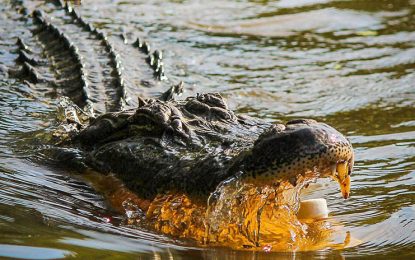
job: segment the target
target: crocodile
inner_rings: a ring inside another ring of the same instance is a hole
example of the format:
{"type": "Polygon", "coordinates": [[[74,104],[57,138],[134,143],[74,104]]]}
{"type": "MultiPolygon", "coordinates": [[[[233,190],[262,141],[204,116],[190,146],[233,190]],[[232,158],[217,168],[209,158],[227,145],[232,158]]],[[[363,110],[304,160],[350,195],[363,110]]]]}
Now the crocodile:
{"type": "MultiPolygon", "coordinates": [[[[22,5],[18,9],[35,40],[17,38],[16,47],[18,68],[10,71],[10,75],[37,89],[48,90],[47,94],[60,100],[61,123],[53,132],[53,156],[59,161],[63,161],[82,171],[92,169],[121,181],[120,187],[127,189],[139,209],[158,231],[171,235],[201,240],[214,238],[205,234],[216,227],[206,222],[206,212],[217,213],[211,205],[220,205],[221,195],[228,192],[235,198],[235,190],[248,197],[257,199],[265,194],[278,193],[271,196],[275,202],[287,190],[294,190],[297,197],[300,190],[318,178],[331,177],[339,183],[342,195],[346,200],[350,194],[350,176],[353,170],[354,154],[350,141],[335,129],[327,124],[310,119],[301,119],[272,123],[233,112],[219,93],[202,93],[183,99],[178,98],[183,91],[184,83],[172,84],[166,75],[161,50],[152,51],[149,44],[140,37],[130,43],[125,34],[110,37],[86,21],[69,2],[55,1],[47,14],[39,9],[31,11],[22,5]],[[115,49],[115,40],[140,58],[141,66],[126,69],[122,64],[122,55],[115,49]],[[163,94],[148,97],[143,89],[163,94]],[[137,80],[136,74],[147,75],[137,80]],[[133,93],[138,93],[138,98],[132,98],[133,93]],[[252,189],[259,192],[255,195],[251,194],[252,189]],[[81,37],[84,44],[77,44],[81,37]]],[[[255,246],[261,245],[258,232],[255,238],[250,238],[248,232],[241,232],[255,246]]],[[[262,203],[262,208],[252,209],[258,217],[267,203],[262,203]]],[[[294,214],[298,207],[298,199],[292,208],[294,214]]],[[[223,234],[223,230],[216,228],[216,234],[223,234]]],[[[251,214],[246,206],[244,216],[251,214]]],[[[244,204],[240,201],[234,205],[244,204]]]]}

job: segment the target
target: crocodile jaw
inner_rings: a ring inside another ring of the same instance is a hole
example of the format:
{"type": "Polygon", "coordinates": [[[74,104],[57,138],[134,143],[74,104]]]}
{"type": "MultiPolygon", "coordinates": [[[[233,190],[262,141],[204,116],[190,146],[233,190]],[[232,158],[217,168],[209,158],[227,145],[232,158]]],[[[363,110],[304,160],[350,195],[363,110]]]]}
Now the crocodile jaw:
{"type": "Polygon", "coordinates": [[[339,183],[342,195],[346,200],[350,195],[350,175],[352,171],[354,162],[354,153],[350,141],[335,129],[325,124],[307,119],[293,120],[284,125],[279,124],[272,127],[261,135],[255,143],[253,148],[244,161],[244,176],[247,181],[259,184],[267,185],[284,181],[288,181],[294,186],[303,185],[307,182],[315,181],[316,178],[325,178],[330,177],[334,179],[339,183]],[[308,173],[312,173],[308,178],[308,173]]]}

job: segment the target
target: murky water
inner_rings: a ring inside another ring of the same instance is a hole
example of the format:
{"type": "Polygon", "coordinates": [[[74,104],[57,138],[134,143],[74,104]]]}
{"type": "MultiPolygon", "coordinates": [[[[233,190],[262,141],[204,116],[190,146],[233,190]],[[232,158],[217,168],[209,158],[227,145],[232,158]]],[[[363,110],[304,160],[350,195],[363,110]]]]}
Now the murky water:
{"type": "MultiPolygon", "coordinates": [[[[343,250],[326,250],[304,253],[274,253],[234,251],[222,248],[200,248],[188,241],[176,240],[126,225],[121,216],[109,207],[101,194],[93,190],[87,181],[77,174],[48,161],[26,141],[54,122],[56,100],[46,86],[32,87],[8,76],[8,69],[16,66],[16,36],[30,37],[24,21],[10,2],[2,0],[0,7],[0,255],[18,257],[22,255],[38,258],[54,258],[68,256],[114,258],[138,256],[146,257],[201,258],[260,258],[264,257],[305,258],[326,256],[335,258],[360,256],[369,258],[406,259],[415,257],[415,22],[415,1],[332,1],[328,0],[268,1],[147,1],[86,1],[77,7],[83,17],[108,33],[114,41],[121,41],[119,34],[124,33],[130,41],[137,36],[144,36],[154,46],[163,50],[166,74],[171,82],[185,81],[187,96],[197,92],[218,91],[227,97],[231,107],[239,112],[273,121],[302,117],[308,117],[327,122],[349,137],[355,147],[356,165],[352,180],[352,192],[350,200],[342,200],[335,182],[319,181],[303,194],[304,198],[326,197],[332,217],[363,244],[343,250]]],[[[141,75],[132,75],[131,66],[137,66],[137,57],[120,49],[130,86],[140,86],[141,75]]],[[[133,88],[128,91],[149,95],[159,94],[162,89],[160,85],[153,88],[133,88]]],[[[47,11],[52,7],[42,1],[29,1],[29,9],[38,6],[47,11]]]]}

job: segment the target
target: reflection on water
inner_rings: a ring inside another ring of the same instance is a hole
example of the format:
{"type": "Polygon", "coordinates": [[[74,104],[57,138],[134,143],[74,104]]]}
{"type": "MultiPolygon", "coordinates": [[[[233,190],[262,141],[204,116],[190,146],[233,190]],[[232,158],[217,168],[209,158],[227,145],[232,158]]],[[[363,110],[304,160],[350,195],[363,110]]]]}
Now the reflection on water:
{"type": "Polygon", "coordinates": [[[364,13],[354,11],[342,10],[331,8],[324,8],[315,10],[291,14],[283,14],[276,16],[259,18],[241,22],[227,23],[224,25],[208,25],[194,24],[196,28],[210,32],[219,34],[257,36],[280,37],[286,37],[295,35],[302,32],[313,31],[319,33],[350,30],[361,30],[367,28],[375,28],[381,24],[380,19],[364,13]]]}
{"type": "MultiPolygon", "coordinates": [[[[303,198],[326,197],[332,217],[363,244],[340,251],[328,250],[299,254],[277,254],[283,258],[333,256],[360,256],[376,258],[411,258],[415,249],[415,107],[415,1],[332,1],[328,0],[298,1],[211,1],[207,4],[199,1],[155,1],[87,1],[78,7],[84,17],[120,41],[118,35],[123,31],[131,41],[136,35],[143,36],[163,51],[167,75],[172,82],[183,80],[186,85],[186,96],[196,92],[219,91],[225,94],[232,107],[240,112],[270,120],[311,117],[331,124],[349,137],[355,148],[356,166],[352,181],[352,194],[349,200],[340,199],[336,182],[319,181],[304,192],[303,198]]],[[[29,86],[8,76],[8,68],[15,67],[15,43],[17,35],[30,38],[30,34],[9,1],[2,1],[0,8],[0,170],[0,244],[18,246],[35,254],[41,250],[51,257],[69,254],[80,256],[111,257],[152,256],[156,257],[251,258],[268,255],[220,248],[189,248],[192,244],[186,241],[176,241],[128,225],[123,218],[106,204],[102,196],[91,188],[88,180],[64,169],[39,163],[39,154],[32,146],[24,145],[31,134],[53,123],[55,102],[46,88],[29,86]]],[[[124,65],[133,85],[139,85],[139,75],[129,75],[128,67],[136,66],[136,60],[120,50],[124,65]]],[[[53,7],[41,1],[29,1],[29,8],[38,5],[47,10],[53,7]]],[[[4,256],[14,247],[0,247],[0,256],[4,256]]],[[[158,90],[145,90],[149,95],[158,94],[158,90]]]]}
{"type": "Polygon", "coordinates": [[[0,256],[7,257],[19,258],[26,259],[29,255],[31,259],[56,259],[75,256],[76,255],[68,251],[54,249],[48,248],[40,248],[24,246],[6,245],[0,245],[0,256]]]}

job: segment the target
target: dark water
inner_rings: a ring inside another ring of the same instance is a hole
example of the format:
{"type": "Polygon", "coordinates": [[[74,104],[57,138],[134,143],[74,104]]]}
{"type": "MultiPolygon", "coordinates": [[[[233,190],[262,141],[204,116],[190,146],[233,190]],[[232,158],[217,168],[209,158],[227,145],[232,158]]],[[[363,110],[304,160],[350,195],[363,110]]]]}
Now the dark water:
{"type": "MultiPolygon", "coordinates": [[[[0,256],[40,258],[57,258],[67,256],[113,258],[144,257],[153,258],[206,258],[229,259],[278,257],[292,259],[330,257],[334,259],[361,257],[377,259],[408,259],[415,257],[415,1],[333,1],[327,0],[231,1],[86,1],[77,7],[83,17],[105,31],[116,40],[123,31],[129,39],[143,35],[154,46],[164,51],[166,72],[171,82],[185,81],[187,96],[198,92],[217,91],[226,96],[232,108],[240,112],[272,121],[303,117],[310,117],[329,123],[349,137],[355,147],[356,165],[352,180],[352,194],[349,200],[342,199],[334,182],[320,181],[303,197],[310,198],[326,197],[332,216],[343,224],[353,237],[362,241],[360,245],[339,251],[331,250],[303,253],[281,253],[243,252],[220,248],[199,248],[187,241],[178,241],[123,224],[123,217],[109,208],[101,195],[94,191],[82,177],[67,170],[41,163],[42,157],[26,142],[54,121],[56,101],[46,88],[39,87],[33,88],[8,76],[7,69],[15,66],[16,35],[29,37],[24,21],[9,1],[2,0],[0,16],[0,256]]],[[[135,57],[120,49],[131,85],[139,85],[140,77],[129,71],[128,66],[137,66],[135,57]]],[[[29,1],[29,9],[38,6],[47,11],[53,6],[41,1],[29,1]]],[[[148,95],[158,94],[162,91],[158,88],[142,90],[138,88],[129,91],[144,92],[148,95]]]]}

